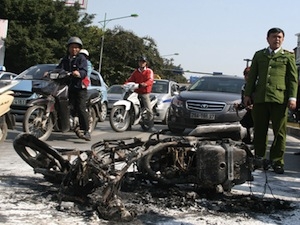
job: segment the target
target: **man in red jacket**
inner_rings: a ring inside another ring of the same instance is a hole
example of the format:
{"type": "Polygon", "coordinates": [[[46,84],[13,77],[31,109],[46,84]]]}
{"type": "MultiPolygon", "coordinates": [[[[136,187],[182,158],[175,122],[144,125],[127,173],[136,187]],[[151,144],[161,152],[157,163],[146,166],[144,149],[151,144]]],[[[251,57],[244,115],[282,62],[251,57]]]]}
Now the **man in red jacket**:
{"type": "Polygon", "coordinates": [[[150,98],[150,94],[152,90],[154,75],[153,71],[149,68],[147,66],[147,59],[145,56],[141,56],[138,60],[138,64],[139,66],[131,75],[127,80],[125,83],[132,82],[138,83],[139,84],[139,88],[134,91],[138,94],[139,98],[147,111],[149,122],[150,131],[154,131],[155,129],[153,128],[154,124],[154,119],[153,112],[151,108],[150,98]]]}

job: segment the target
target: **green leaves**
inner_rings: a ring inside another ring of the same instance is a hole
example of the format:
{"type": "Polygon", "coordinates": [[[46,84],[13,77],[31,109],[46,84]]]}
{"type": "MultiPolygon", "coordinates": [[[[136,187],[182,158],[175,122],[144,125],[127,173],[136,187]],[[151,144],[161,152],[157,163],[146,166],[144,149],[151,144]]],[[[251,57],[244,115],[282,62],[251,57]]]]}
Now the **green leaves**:
{"type": "MultiPolygon", "coordinates": [[[[67,53],[66,44],[68,39],[72,36],[77,36],[81,38],[83,42],[83,48],[86,48],[90,54],[90,59],[95,69],[99,68],[100,47],[103,31],[97,26],[93,26],[92,23],[95,15],[91,15],[81,12],[79,5],[71,7],[65,6],[62,1],[44,0],[1,0],[0,14],[2,19],[7,19],[9,24],[7,37],[5,41],[5,65],[8,71],[19,73],[33,65],[41,63],[56,63],[67,53]]],[[[136,60],[141,54],[146,55],[150,62],[150,67],[163,78],[167,78],[171,76],[165,72],[164,68],[177,67],[171,62],[167,63],[161,58],[154,40],[149,36],[140,38],[131,31],[126,31],[122,27],[118,26],[111,30],[107,29],[105,33],[101,72],[107,84],[122,83],[129,77],[133,70],[138,65],[136,60]]]]}

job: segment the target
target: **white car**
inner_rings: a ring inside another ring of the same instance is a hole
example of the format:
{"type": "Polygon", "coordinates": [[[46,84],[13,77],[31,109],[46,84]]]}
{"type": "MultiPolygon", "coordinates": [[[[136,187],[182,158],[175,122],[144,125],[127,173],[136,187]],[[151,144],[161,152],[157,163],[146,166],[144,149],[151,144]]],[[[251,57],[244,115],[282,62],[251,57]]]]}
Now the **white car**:
{"type": "Polygon", "coordinates": [[[15,78],[16,76],[17,78],[17,74],[11,72],[1,71],[0,72],[0,80],[11,80],[15,78]]]}
{"type": "Polygon", "coordinates": [[[168,110],[172,100],[174,96],[178,94],[179,92],[179,84],[175,82],[170,80],[160,79],[155,79],[153,85],[151,95],[155,95],[158,99],[157,110],[157,116],[155,116],[155,121],[157,122],[161,122],[165,124],[167,123],[168,119],[168,110]]]}

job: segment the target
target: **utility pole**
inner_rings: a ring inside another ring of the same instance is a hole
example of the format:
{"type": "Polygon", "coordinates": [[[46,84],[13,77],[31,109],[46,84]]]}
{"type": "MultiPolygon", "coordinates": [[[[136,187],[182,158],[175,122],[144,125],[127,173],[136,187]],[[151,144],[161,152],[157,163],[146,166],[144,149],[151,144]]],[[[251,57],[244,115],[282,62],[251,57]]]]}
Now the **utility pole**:
{"type": "Polygon", "coordinates": [[[250,59],[244,59],[245,62],[246,60],[246,67],[249,67],[249,62],[253,61],[250,59]]]}

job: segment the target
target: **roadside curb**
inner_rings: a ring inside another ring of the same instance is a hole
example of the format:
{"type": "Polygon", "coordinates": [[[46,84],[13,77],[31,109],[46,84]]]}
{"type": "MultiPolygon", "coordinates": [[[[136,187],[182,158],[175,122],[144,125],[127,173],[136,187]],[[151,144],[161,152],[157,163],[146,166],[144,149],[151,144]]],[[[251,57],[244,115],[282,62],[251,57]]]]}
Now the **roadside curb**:
{"type": "Polygon", "coordinates": [[[287,126],[287,134],[296,138],[300,138],[300,128],[293,127],[289,126],[287,126]]]}

